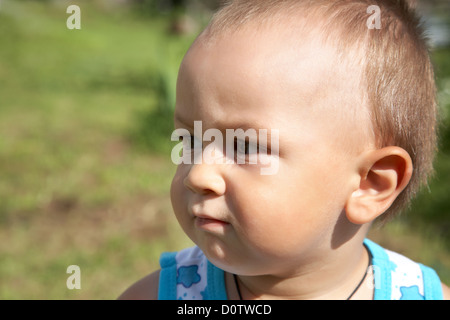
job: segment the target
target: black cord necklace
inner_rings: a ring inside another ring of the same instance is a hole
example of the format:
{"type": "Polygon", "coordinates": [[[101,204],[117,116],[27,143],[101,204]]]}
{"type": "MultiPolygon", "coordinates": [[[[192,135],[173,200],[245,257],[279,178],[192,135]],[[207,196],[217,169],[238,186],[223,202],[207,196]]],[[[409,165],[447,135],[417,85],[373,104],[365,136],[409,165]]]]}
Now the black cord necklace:
{"type": "Polygon", "coordinates": [[[348,297],[346,300],[350,300],[353,296],[358,290],[364,282],[368,273],[369,273],[369,269],[372,263],[372,255],[369,249],[364,245],[364,247],[366,250],[368,254],[369,259],[368,260],[368,265],[365,272],[363,277],[360,282],[350,295],[348,297]]]}
{"type": "Polygon", "coordinates": [[[238,283],[236,274],[233,274],[233,276],[236,288],[239,296],[239,300],[243,300],[241,293],[240,288],[238,283]]]}
{"type": "MultiPolygon", "coordinates": [[[[365,273],[363,277],[359,283],[355,288],[352,293],[348,296],[346,300],[350,300],[353,296],[358,290],[364,282],[368,273],[368,269],[370,268],[372,260],[372,256],[370,250],[369,250],[366,248],[367,251],[369,256],[369,261],[368,266],[365,273]]],[[[243,300],[237,278],[236,274],[233,274],[233,276],[235,284],[239,298],[239,300],[243,300]]]]}

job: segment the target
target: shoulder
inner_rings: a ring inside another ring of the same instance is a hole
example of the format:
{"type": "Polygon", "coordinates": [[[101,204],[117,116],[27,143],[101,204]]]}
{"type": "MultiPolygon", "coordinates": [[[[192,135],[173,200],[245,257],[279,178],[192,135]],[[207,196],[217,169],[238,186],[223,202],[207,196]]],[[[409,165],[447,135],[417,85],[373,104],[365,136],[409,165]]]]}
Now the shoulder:
{"type": "Polygon", "coordinates": [[[160,269],[148,275],[135,283],[126,290],[119,296],[119,300],[158,300],[158,293],[159,281],[160,269]]]}
{"type": "Polygon", "coordinates": [[[444,284],[442,283],[443,299],[446,300],[450,300],[450,288],[444,284]]]}

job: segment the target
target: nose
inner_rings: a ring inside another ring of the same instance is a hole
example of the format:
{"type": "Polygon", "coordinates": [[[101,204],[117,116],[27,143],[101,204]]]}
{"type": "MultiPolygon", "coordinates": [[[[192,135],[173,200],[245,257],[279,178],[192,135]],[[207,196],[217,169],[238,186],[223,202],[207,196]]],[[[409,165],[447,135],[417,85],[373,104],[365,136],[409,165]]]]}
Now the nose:
{"type": "Polygon", "coordinates": [[[184,185],[189,189],[195,193],[201,194],[203,195],[208,194],[223,195],[226,189],[226,185],[221,170],[223,165],[219,164],[209,164],[204,162],[197,164],[192,164],[190,170],[188,174],[184,179],[184,185]]]}

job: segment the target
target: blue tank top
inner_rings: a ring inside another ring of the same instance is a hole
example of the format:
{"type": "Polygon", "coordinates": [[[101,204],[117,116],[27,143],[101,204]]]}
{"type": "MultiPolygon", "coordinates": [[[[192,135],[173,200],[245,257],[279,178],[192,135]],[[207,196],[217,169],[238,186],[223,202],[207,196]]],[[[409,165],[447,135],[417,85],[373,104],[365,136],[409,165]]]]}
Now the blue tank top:
{"type": "MultiPolygon", "coordinates": [[[[374,280],[374,300],[443,300],[443,295],[440,279],[433,269],[411,260],[399,254],[385,249],[370,240],[367,239],[363,242],[372,255],[371,268],[374,280]]],[[[159,260],[161,266],[158,297],[161,300],[227,300],[227,295],[225,283],[224,271],[211,264],[201,250],[197,246],[173,253],[164,253],[159,260]]]]}

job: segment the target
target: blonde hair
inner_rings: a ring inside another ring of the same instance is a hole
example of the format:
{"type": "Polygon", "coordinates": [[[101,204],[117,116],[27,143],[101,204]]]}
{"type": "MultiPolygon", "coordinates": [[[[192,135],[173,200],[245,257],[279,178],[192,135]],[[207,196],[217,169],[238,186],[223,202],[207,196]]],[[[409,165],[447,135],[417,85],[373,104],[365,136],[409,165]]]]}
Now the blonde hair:
{"type": "Polygon", "coordinates": [[[296,20],[302,27],[307,23],[316,23],[312,28],[320,33],[322,38],[336,47],[340,57],[349,60],[349,55],[356,53],[360,55],[359,63],[362,70],[361,89],[365,92],[377,147],[398,146],[406,150],[411,156],[414,168],[413,174],[409,184],[383,216],[390,216],[404,208],[421,187],[426,183],[433,170],[433,161],[436,150],[436,132],[437,112],[436,93],[433,70],[424,33],[419,17],[411,5],[405,0],[302,0],[236,0],[227,2],[214,16],[206,30],[209,38],[224,32],[233,32],[249,22],[255,22],[263,25],[269,20],[283,22],[279,18],[287,15],[302,18],[296,20]],[[381,25],[377,28],[369,28],[367,21],[371,17],[370,6],[378,6],[381,25]]]}

